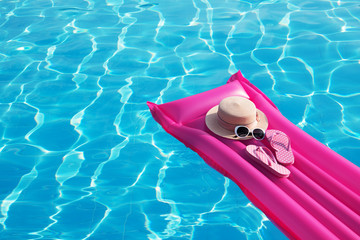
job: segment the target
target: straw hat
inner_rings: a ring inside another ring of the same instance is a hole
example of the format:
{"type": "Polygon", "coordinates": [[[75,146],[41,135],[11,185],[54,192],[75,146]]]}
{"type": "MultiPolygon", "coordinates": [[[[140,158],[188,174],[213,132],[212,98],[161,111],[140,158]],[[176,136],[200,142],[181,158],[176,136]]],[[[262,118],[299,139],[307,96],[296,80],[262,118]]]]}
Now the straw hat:
{"type": "Polygon", "coordinates": [[[240,138],[236,136],[235,131],[235,127],[240,125],[248,127],[251,130],[258,128],[262,129],[264,132],[268,126],[268,121],[266,115],[262,111],[258,110],[253,102],[243,97],[237,96],[232,96],[223,99],[220,104],[215,106],[208,111],[206,115],[205,121],[208,128],[214,133],[218,135],[229,139],[240,140],[244,140],[252,138],[251,135],[245,138],[240,138]]]}

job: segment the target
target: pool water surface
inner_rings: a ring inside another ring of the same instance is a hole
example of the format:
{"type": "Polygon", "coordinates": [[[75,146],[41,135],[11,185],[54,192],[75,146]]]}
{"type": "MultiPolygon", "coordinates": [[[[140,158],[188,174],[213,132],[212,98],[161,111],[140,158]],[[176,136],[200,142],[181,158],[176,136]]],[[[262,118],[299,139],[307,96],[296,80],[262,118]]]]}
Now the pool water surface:
{"type": "Polygon", "coordinates": [[[195,153],[164,131],[150,115],[146,102],[164,103],[195,94],[223,85],[232,74],[239,70],[271,99],[290,121],[356,165],[360,167],[360,83],[360,6],[358,1],[284,1],[194,0],[174,1],[76,0],[72,1],[42,0],[36,1],[16,0],[0,2],[0,132],[2,136],[0,143],[0,239],[184,239],[199,240],[230,239],[265,240],[286,238],[261,211],[254,207],[234,183],[211,168],[195,153]]]}

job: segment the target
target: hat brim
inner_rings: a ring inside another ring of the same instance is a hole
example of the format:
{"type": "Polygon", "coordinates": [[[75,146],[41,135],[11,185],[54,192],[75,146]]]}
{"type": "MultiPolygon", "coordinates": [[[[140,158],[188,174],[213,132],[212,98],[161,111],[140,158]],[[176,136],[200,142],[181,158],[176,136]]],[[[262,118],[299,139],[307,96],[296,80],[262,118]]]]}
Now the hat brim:
{"type": "MultiPolygon", "coordinates": [[[[245,138],[240,138],[236,135],[234,131],[230,131],[220,126],[218,122],[218,114],[217,116],[218,109],[218,105],[216,105],[208,111],[205,118],[205,122],[210,131],[222,137],[235,140],[245,140],[253,138],[252,136],[249,136],[245,138]]],[[[257,123],[251,130],[255,128],[259,128],[265,131],[267,129],[268,125],[268,120],[266,116],[263,112],[258,109],[256,110],[260,120],[257,123]]]]}

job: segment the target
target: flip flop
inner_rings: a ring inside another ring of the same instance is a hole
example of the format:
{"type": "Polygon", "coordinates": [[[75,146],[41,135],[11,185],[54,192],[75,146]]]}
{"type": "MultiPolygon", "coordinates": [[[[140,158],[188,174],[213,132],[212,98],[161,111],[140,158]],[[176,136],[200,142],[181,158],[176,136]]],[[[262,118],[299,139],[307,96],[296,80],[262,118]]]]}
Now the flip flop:
{"type": "Polygon", "coordinates": [[[254,145],[249,145],[245,148],[250,157],[258,163],[259,163],[264,167],[270,171],[270,172],[279,177],[287,177],[290,175],[290,171],[288,169],[281,165],[277,163],[275,156],[272,154],[271,150],[265,147],[254,145]]]}
{"type": "Polygon", "coordinates": [[[279,163],[283,164],[284,165],[289,165],[294,163],[294,156],[291,149],[290,138],[284,133],[278,130],[267,130],[266,133],[266,137],[272,147],[275,151],[275,155],[279,163]]]}

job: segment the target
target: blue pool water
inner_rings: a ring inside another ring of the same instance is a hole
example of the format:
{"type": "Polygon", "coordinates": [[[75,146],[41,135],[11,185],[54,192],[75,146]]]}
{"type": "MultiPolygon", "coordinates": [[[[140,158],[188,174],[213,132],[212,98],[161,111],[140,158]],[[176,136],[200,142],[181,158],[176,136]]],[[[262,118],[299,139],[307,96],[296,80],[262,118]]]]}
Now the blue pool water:
{"type": "Polygon", "coordinates": [[[231,75],[240,69],[246,77],[268,95],[286,117],[301,128],[360,167],[360,83],[360,6],[358,1],[256,1],[222,0],[146,1],[102,0],[66,1],[62,0],[14,1],[0,1],[0,129],[1,135],[0,152],[0,239],[209,239],[287,239],[257,208],[255,208],[236,185],[205,164],[201,158],[167,133],[152,119],[145,101],[163,103],[205,91],[224,84],[231,75]]]}

